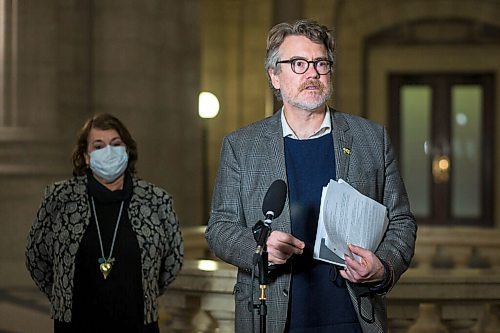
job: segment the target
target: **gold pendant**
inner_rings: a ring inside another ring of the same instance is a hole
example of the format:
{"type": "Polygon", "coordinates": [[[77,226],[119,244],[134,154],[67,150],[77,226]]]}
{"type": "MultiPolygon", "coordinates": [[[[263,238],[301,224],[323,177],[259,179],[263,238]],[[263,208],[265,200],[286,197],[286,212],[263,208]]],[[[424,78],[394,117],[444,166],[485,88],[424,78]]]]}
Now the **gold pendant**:
{"type": "Polygon", "coordinates": [[[104,279],[106,279],[112,268],[112,263],[114,262],[114,258],[110,258],[112,259],[105,261],[106,262],[100,264],[100,271],[102,272],[104,279]]]}

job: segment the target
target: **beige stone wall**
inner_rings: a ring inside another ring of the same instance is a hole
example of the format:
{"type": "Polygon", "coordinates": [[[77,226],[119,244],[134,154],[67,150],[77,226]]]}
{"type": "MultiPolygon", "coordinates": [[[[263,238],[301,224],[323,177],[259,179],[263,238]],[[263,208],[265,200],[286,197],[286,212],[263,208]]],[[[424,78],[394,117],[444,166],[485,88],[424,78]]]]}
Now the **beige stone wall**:
{"type": "Polygon", "coordinates": [[[199,1],[186,1],[180,2],[155,0],[142,4],[138,2],[96,1],[93,10],[91,55],[92,97],[91,109],[96,112],[110,112],[121,118],[129,127],[138,143],[139,152],[138,175],[161,186],[174,195],[175,208],[179,214],[182,225],[199,225],[201,221],[201,145],[200,124],[197,113],[198,102],[200,61],[199,30],[199,1]]]}
{"type": "MultiPolygon", "coordinates": [[[[14,32],[9,26],[8,33],[15,33],[14,49],[8,49],[7,65],[15,68],[8,75],[15,74],[14,84],[6,97],[10,123],[0,126],[0,280],[18,280],[14,271],[21,272],[26,233],[33,219],[45,184],[70,176],[69,154],[75,140],[75,133],[85,119],[94,112],[110,112],[123,119],[139,143],[139,175],[164,187],[173,195],[182,226],[204,225],[206,215],[202,203],[202,126],[208,128],[208,183],[211,190],[218,163],[222,137],[231,131],[271,114],[275,107],[263,68],[266,33],[277,20],[306,17],[315,19],[333,28],[337,41],[337,62],[334,79],[335,91],[332,104],[342,111],[366,116],[382,123],[387,123],[387,106],[384,77],[391,70],[413,68],[429,70],[487,69],[499,73],[499,46],[484,46],[471,48],[454,46],[417,49],[410,47],[376,47],[364,54],[366,38],[395,25],[425,19],[456,18],[498,25],[500,2],[490,0],[379,0],[375,1],[355,0],[203,0],[95,1],[19,0],[14,32]],[[197,94],[201,90],[211,91],[219,97],[222,109],[216,119],[205,121],[198,119],[197,94]],[[455,54],[452,61],[443,55],[455,54]]],[[[496,177],[495,192],[500,190],[500,177],[496,177]]],[[[500,147],[500,136],[496,135],[495,147],[500,147]]],[[[496,153],[496,166],[500,165],[500,154],[496,153]]],[[[500,128],[500,117],[496,117],[496,128],[500,128]]]]}
{"type": "Polygon", "coordinates": [[[0,120],[0,286],[30,283],[24,266],[24,251],[27,233],[36,213],[45,186],[55,181],[71,176],[70,154],[76,138],[76,132],[90,115],[99,112],[109,112],[119,117],[129,128],[138,144],[139,156],[138,175],[161,186],[174,195],[174,205],[183,227],[202,224],[201,167],[201,128],[197,112],[200,81],[199,1],[152,0],[145,2],[104,0],[96,1],[49,1],[19,0],[16,7],[10,8],[8,14],[14,16],[7,30],[12,41],[7,52],[13,55],[8,64],[10,85],[4,111],[9,113],[9,121],[0,120]]]}
{"type": "Polygon", "coordinates": [[[271,24],[271,1],[264,0],[246,1],[222,0],[203,0],[201,37],[202,47],[201,85],[202,89],[216,94],[220,102],[220,109],[219,114],[215,119],[207,120],[208,132],[208,144],[209,188],[211,192],[219,161],[219,153],[223,137],[231,131],[260,119],[264,117],[272,102],[264,70],[265,40],[267,32],[271,24]]]}
{"type": "MultiPolygon", "coordinates": [[[[75,22],[71,29],[61,29],[60,25],[64,23],[62,17],[72,20],[75,8],[59,6],[56,1],[49,1],[43,4],[37,1],[19,1],[16,7],[8,7],[6,12],[9,19],[6,31],[8,35],[5,52],[7,56],[5,82],[6,92],[3,113],[8,116],[3,119],[0,129],[0,285],[24,283],[29,280],[24,265],[24,251],[28,229],[34,219],[44,188],[47,184],[71,175],[69,159],[71,143],[76,125],[69,120],[73,118],[75,109],[69,107],[75,96],[79,95],[79,101],[83,107],[75,112],[82,112],[85,106],[87,95],[85,88],[88,84],[85,75],[88,71],[75,55],[82,42],[78,35],[88,27],[80,21],[75,22]]],[[[82,7],[80,15],[84,17],[89,12],[82,7]]]]}

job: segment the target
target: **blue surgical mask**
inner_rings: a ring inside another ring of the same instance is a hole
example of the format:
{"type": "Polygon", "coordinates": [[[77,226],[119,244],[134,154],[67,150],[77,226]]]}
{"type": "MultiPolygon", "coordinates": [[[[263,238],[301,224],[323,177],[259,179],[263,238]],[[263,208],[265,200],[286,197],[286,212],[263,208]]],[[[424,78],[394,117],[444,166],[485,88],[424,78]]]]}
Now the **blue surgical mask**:
{"type": "Polygon", "coordinates": [[[90,153],[90,167],[94,174],[99,177],[110,183],[117,179],[126,170],[128,163],[128,155],[124,146],[116,146],[108,145],[104,148],[95,150],[90,153]]]}

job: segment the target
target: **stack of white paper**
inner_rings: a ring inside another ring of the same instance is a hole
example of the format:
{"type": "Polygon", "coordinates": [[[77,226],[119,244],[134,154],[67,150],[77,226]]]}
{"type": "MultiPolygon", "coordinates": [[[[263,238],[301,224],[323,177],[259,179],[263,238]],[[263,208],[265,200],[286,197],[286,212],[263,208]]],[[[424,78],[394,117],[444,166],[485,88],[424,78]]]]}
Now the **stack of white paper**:
{"type": "Polygon", "coordinates": [[[323,187],[316,239],[313,257],[316,259],[344,266],[344,254],[352,255],[347,247],[349,243],[365,248],[374,252],[381,241],[388,224],[387,211],[386,207],[378,202],[360,193],[346,182],[339,178],[338,182],[331,180],[327,186],[323,187]]]}

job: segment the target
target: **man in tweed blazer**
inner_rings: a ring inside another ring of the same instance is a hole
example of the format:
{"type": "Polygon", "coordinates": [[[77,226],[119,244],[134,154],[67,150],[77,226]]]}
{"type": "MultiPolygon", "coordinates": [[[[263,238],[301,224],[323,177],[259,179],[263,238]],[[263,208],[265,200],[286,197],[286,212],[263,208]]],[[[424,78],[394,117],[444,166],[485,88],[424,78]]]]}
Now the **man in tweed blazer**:
{"type": "Polygon", "coordinates": [[[269,185],[276,179],[285,180],[289,188],[289,194],[282,214],[272,222],[272,231],[266,243],[270,265],[280,268],[267,287],[267,328],[269,332],[387,332],[385,295],[395,284],[408,267],[413,256],[417,228],[389,138],[384,127],[359,117],[335,111],[326,105],[332,89],[331,72],[334,60],[334,42],[327,28],[312,21],[303,20],[290,24],[278,24],[269,32],[266,59],[266,67],[270,83],[277,96],[283,100],[283,108],[272,116],[229,134],[224,140],[206,236],[209,246],[219,258],[238,267],[237,281],[234,289],[236,308],[236,332],[246,333],[259,330],[259,316],[249,310],[249,302],[258,300],[258,279],[252,281],[253,259],[256,245],[251,228],[262,218],[262,203],[269,185]],[[381,243],[375,253],[350,244],[350,250],[361,258],[360,262],[345,256],[346,270],[338,270],[332,265],[321,263],[323,270],[303,274],[300,262],[316,267],[320,261],[313,260],[310,247],[315,241],[297,231],[303,228],[315,236],[321,187],[313,188],[301,179],[316,181],[318,175],[310,173],[318,173],[345,180],[359,191],[385,205],[388,210],[389,225],[381,243]],[[325,288],[320,272],[329,272],[336,285],[326,286],[326,290],[337,288],[335,300],[310,299],[316,288],[325,288]],[[307,196],[310,191],[315,199],[312,209],[316,214],[304,227],[300,210],[303,206],[299,198],[307,196]],[[316,159],[331,167],[308,171],[301,166],[313,167],[316,159]],[[313,312],[299,320],[293,318],[310,308],[321,314],[317,318],[313,312]],[[312,160],[307,147],[314,147],[312,160]],[[303,299],[308,299],[308,304],[296,304],[303,299]],[[307,144],[306,148],[294,148],[303,143],[307,144]],[[332,147],[320,151],[317,147],[332,147]],[[329,317],[345,316],[339,319],[329,317]]]}

